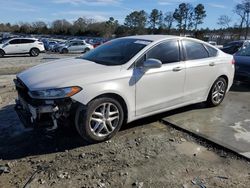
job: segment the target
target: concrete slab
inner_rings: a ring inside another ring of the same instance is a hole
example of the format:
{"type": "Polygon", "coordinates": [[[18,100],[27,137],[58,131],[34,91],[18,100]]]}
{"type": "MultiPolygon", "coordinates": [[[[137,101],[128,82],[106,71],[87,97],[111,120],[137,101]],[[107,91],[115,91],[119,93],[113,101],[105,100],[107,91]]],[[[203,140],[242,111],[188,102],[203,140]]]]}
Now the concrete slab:
{"type": "Polygon", "coordinates": [[[227,95],[224,101],[220,106],[212,108],[206,108],[203,104],[199,104],[190,106],[180,109],[171,112],[169,116],[162,119],[165,121],[187,130],[195,134],[205,138],[213,142],[236,152],[250,159],[250,84],[239,84],[233,86],[231,90],[227,95]]]}

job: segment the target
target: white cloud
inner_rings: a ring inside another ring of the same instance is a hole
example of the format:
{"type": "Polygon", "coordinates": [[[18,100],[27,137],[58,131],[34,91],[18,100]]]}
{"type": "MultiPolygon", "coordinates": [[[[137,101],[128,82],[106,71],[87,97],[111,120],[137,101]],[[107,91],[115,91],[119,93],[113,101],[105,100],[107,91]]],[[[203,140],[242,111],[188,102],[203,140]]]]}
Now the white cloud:
{"type": "Polygon", "coordinates": [[[170,5],[174,4],[187,3],[191,3],[197,1],[195,0],[159,0],[158,3],[160,5],[170,5]]]}
{"type": "Polygon", "coordinates": [[[206,3],[210,6],[216,8],[220,8],[225,9],[227,7],[225,5],[214,3],[206,3]]]}
{"type": "Polygon", "coordinates": [[[121,2],[121,0],[53,0],[54,3],[63,4],[68,4],[77,5],[81,4],[94,5],[103,5],[116,4],[121,2]]]}

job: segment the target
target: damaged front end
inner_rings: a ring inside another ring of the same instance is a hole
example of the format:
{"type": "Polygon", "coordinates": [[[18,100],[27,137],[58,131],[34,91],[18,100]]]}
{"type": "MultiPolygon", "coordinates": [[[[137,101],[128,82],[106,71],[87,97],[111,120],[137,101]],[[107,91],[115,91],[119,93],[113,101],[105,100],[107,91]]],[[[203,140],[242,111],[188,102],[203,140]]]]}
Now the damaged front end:
{"type": "Polygon", "coordinates": [[[69,97],[54,99],[38,99],[32,98],[29,94],[29,90],[21,80],[17,78],[14,81],[18,95],[18,99],[16,100],[16,104],[15,109],[21,121],[25,127],[40,128],[45,128],[48,130],[55,130],[61,122],[65,124],[68,120],[73,110],[75,105],[76,105],[74,101],[69,97]]]}

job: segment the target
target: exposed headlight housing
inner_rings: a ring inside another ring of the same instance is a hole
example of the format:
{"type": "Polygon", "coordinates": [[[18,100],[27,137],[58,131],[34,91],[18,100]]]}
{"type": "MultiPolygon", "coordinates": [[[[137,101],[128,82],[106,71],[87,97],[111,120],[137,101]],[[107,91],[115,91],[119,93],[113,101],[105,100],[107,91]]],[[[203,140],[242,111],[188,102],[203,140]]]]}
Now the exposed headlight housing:
{"type": "Polygon", "coordinates": [[[70,97],[76,94],[82,90],[82,88],[77,86],[72,86],[74,87],[57,88],[53,89],[40,90],[30,91],[29,93],[30,97],[37,99],[57,99],[70,97]]]}

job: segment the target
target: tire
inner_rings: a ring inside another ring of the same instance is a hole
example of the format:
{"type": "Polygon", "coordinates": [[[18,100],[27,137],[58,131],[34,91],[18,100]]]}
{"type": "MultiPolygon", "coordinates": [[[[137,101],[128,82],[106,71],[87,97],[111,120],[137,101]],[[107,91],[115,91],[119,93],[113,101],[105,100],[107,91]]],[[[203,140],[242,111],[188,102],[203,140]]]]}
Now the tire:
{"type": "Polygon", "coordinates": [[[76,111],[75,122],[76,130],[84,140],[90,143],[96,143],[105,141],[111,138],[118,132],[122,125],[124,120],[124,111],[120,103],[116,100],[112,98],[105,97],[103,98],[97,98],[92,101],[86,106],[80,105],[76,111]],[[110,113],[108,113],[107,109],[110,109],[110,113]]]}
{"type": "Polygon", "coordinates": [[[40,50],[36,48],[32,48],[30,51],[30,56],[32,57],[36,57],[40,54],[40,50]]]}
{"type": "Polygon", "coordinates": [[[85,48],[84,53],[88,52],[89,50],[90,52],[90,48],[85,48]]]}
{"type": "Polygon", "coordinates": [[[61,52],[63,54],[69,53],[67,52],[69,51],[65,48],[63,48],[61,52]]]}
{"type": "Polygon", "coordinates": [[[224,99],[226,92],[228,84],[226,80],[222,77],[219,77],[214,83],[210,91],[206,102],[207,106],[212,107],[214,107],[220,105],[224,99]]]}
{"type": "Polygon", "coordinates": [[[0,59],[2,56],[3,58],[5,54],[3,50],[0,50],[0,59]]]}

